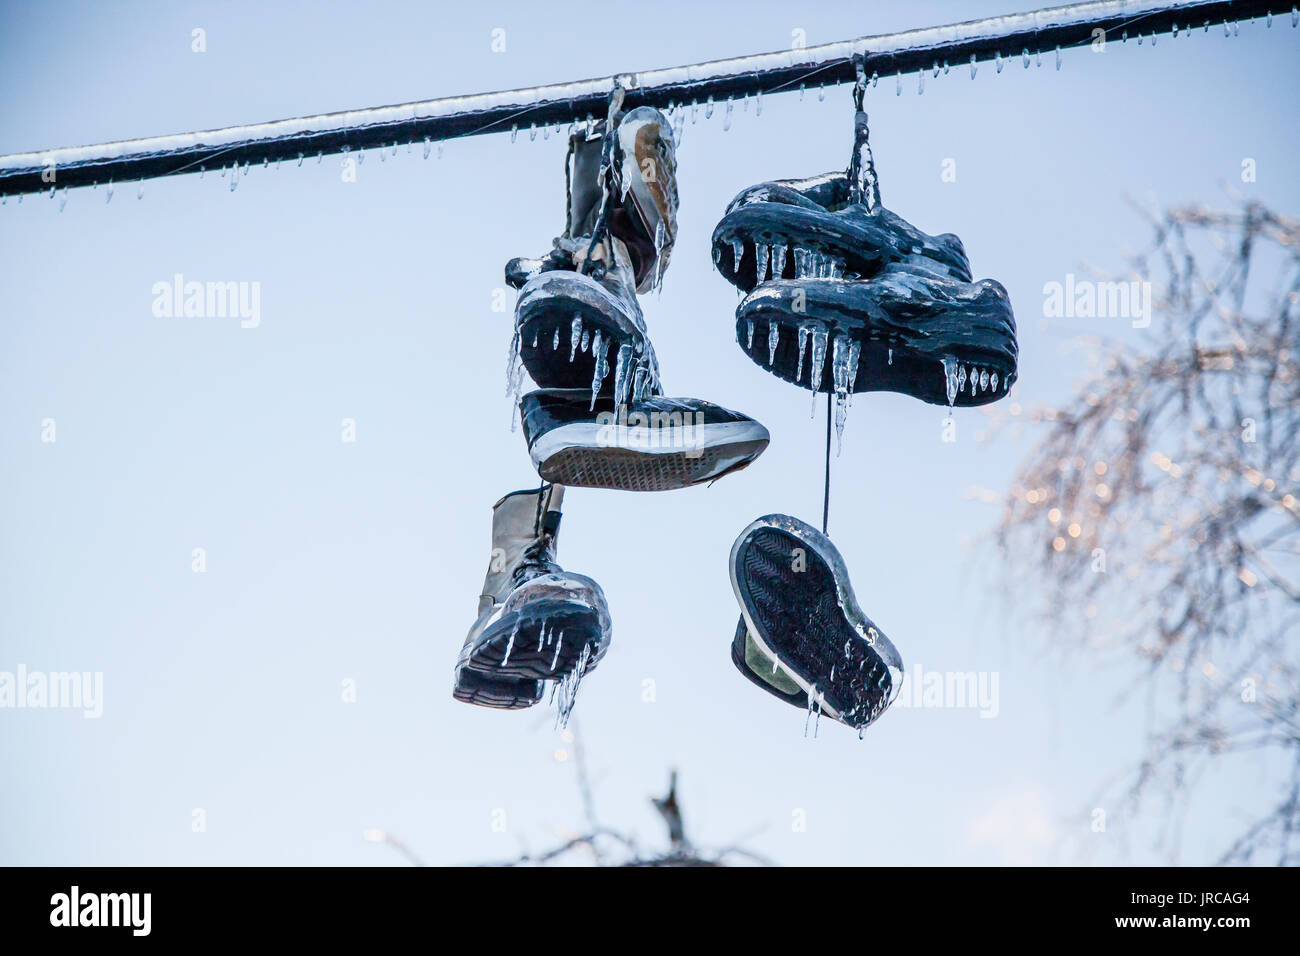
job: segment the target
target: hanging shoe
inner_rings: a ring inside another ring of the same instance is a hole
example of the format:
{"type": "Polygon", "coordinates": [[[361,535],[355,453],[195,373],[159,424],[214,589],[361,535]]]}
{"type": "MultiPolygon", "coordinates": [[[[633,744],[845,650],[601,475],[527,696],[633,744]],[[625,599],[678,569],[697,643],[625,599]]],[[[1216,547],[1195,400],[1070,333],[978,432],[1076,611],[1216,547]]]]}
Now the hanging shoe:
{"type": "Polygon", "coordinates": [[[564,485],[639,491],[672,490],[714,480],[745,467],[762,453],[771,437],[765,427],[747,416],[699,399],[649,396],[627,402],[626,370],[620,357],[616,377],[615,397],[593,399],[590,390],[541,390],[527,394],[520,403],[520,416],[533,463],[542,479],[564,485]]]}
{"type": "Polygon", "coordinates": [[[514,492],[502,498],[493,508],[492,555],[480,600],[478,617],[468,634],[457,661],[454,697],[468,702],[503,707],[527,707],[541,699],[541,680],[561,681],[570,698],[582,676],[593,669],[606,652],[613,630],[602,589],[589,577],[564,571],[554,560],[563,489],[550,484],[542,489],[514,492]]]}
{"type": "Polygon", "coordinates": [[[535,382],[543,388],[589,388],[610,395],[610,357],[627,348],[629,361],[639,369],[649,390],[658,390],[658,367],[636,296],[657,286],[666,269],[676,235],[677,196],[675,146],[668,120],[651,107],[640,107],[623,114],[610,137],[604,120],[590,123],[572,133],[566,167],[569,201],[565,234],[555,240],[553,249],[541,259],[514,259],[506,266],[506,282],[521,292],[517,305],[511,368],[516,354],[535,382]]]}
{"type": "Polygon", "coordinates": [[[807,707],[861,731],[880,716],[896,696],[903,680],[903,661],[890,641],[858,607],[843,559],[828,538],[814,528],[790,516],[775,514],[756,519],[742,532],[732,547],[730,563],[732,587],[741,607],[741,622],[732,646],[733,661],[746,677],[790,703],[807,707]]]}
{"type": "Polygon", "coordinates": [[[994,280],[973,281],[962,242],[954,235],[929,236],[888,210],[855,201],[849,173],[831,173],[807,179],[770,182],[745,190],[734,199],[713,233],[713,261],[723,275],[746,294],[736,311],[737,340],[754,361],[788,382],[841,396],[863,391],[895,391],[938,405],[982,405],[999,399],[1016,380],[1018,352],[1014,319],[1006,290],[994,280]]]}

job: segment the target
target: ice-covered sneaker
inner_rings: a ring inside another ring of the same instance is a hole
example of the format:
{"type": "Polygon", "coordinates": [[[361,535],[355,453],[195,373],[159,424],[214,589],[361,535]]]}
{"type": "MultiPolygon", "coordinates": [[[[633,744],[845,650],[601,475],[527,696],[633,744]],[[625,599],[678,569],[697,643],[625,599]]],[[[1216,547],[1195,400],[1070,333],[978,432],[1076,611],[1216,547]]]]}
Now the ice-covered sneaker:
{"type": "Polygon", "coordinates": [[[601,587],[589,577],[564,571],[555,560],[562,488],[550,485],[537,489],[514,492],[502,498],[493,508],[492,554],[479,605],[479,613],[464,642],[456,666],[458,699],[476,690],[483,679],[523,693],[518,707],[531,691],[540,695],[531,683],[546,680],[569,681],[576,689],[576,681],[595,667],[608,648],[613,629],[601,587]]]}
{"type": "Polygon", "coordinates": [[[730,569],[733,589],[741,608],[741,624],[733,641],[733,659],[744,675],[786,701],[808,707],[860,731],[877,719],[897,695],[903,678],[903,662],[891,642],[859,608],[842,557],[824,534],[793,517],[773,513],[753,521],[738,537],[731,550],[730,569]],[[739,656],[735,647],[744,639],[739,656]]]}
{"type": "Polygon", "coordinates": [[[506,283],[522,291],[516,309],[514,350],[534,381],[543,388],[590,388],[610,394],[614,383],[606,378],[614,356],[626,347],[630,366],[635,366],[649,391],[658,391],[658,367],[635,296],[658,285],[667,267],[676,236],[677,189],[675,147],[670,124],[662,114],[650,107],[638,107],[617,118],[612,136],[604,120],[586,123],[571,134],[566,165],[569,197],[565,231],[548,254],[538,259],[514,259],[506,267],[506,283]]]}
{"type": "Polygon", "coordinates": [[[785,380],[818,391],[846,394],[868,391],[895,391],[938,405],[982,405],[1002,397],[1016,379],[1018,354],[1014,318],[1006,290],[993,279],[973,282],[965,250],[956,235],[929,236],[882,206],[873,211],[853,198],[848,174],[831,173],[807,179],[770,182],[746,189],[732,201],[712,237],[714,263],[723,276],[747,294],[736,310],[737,339],[751,359],[785,380]]]}
{"type": "MultiPolygon", "coordinates": [[[[770,438],[766,427],[742,414],[699,399],[650,396],[628,402],[602,397],[591,403],[590,391],[580,390],[539,390],[526,395],[520,403],[520,416],[532,460],[542,479],[564,485],[639,491],[672,490],[714,480],[747,466],[765,450],[770,438]]],[[[626,371],[620,361],[616,377],[625,377],[614,391],[623,399],[627,399],[626,371]]]]}

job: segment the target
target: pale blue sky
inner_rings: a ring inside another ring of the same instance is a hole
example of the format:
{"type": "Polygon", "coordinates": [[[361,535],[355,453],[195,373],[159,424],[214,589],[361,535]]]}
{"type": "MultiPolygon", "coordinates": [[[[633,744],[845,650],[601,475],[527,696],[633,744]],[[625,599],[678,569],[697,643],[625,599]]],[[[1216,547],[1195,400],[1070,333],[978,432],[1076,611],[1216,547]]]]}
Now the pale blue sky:
{"type": "MultiPolygon", "coordinates": [[[[473,615],[489,549],[490,504],[535,479],[503,391],[510,318],[489,308],[507,258],[543,251],[563,224],[563,140],[522,135],[449,142],[442,158],[368,156],[355,183],[342,182],[338,160],[250,172],[234,194],[215,173],[116,188],[73,191],[65,211],[43,196],[0,207],[0,669],[103,671],[104,717],[61,711],[0,711],[0,862],[35,864],[400,863],[395,853],[362,841],[363,827],[388,828],[431,862],[500,858],[581,822],[571,769],[547,711],[498,714],[450,699],[451,665],[473,615]],[[261,283],[261,323],[154,317],[151,287],[179,272],[191,279],[261,283]],[[357,443],[340,442],[342,418],[357,420],[357,443]],[[339,702],[344,678],[357,681],[358,703],[339,702]],[[207,573],[190,572],[194,547],[207,549],[207,573]],[[207,811],[207,832],[191,833],[191,809],[207,811]],[[57,443],[40,442],[44,418],[57,420],[57,443]],[[495,809],[506,810],[507,833],[492,832],[495,809]]],[[[765,97],[763,106],[687,126],[680,148],[681,235],[661,296],[643,304],[669,391],[741,408],[770,427],[773,445],[753,467],[712,487],[654,496],[576,490],[567,496],[560,561],[604,585],[615,626],[611,652],[582,688],[576,709],[604,818],[657,846],[662,829],[647,799],[678,766],[689,831],[705,844],[764,828],[749,844],[782,862],[869,864],[1051,862],[1072,835],[1107,860],[1147,861],[1154,820],[1112,818],[1109,833],[1091,837],[1081,816],[1098,784],[1137,753],[1142,711],[1109,707],[1121,676],[1058,661],[1050,634],[1010,625],[973,570],[996,556],[964,545],[992,525],[998,511],[965,495],[972,486],[1004,490],[1024,446],[975,442],[984,414],[959,410],[957,443],[940,442],[941,410],[890,394],[859,397],[834,472],[831,526],[865,610],[893,639],[909,668],[998,671],[1001,712],[895,710],[859,740],[825,721],[817,740],[803,738],[804,717],[741,679],[728,658],[737,615],[725,565],[732,538],[756,515],[782,510],[814,522],[820,513],[822,420],[808,421],[808,396],[761,372],[733,344],[734,290],[712,270],[707,240],[728,199],[751,183],[845,166],[853,124],[848,89],[765,97]]],[[[810,44],[1033,7],[1008,0],[908,3],[674,3],[616,4],[3,4],[0,18],[0,153],[93,142],[609,74],[786,47],[798,27],[810,44]],[[193,28],[206,29],[207,53],[190,52],[193,28]],[[490,52],[492,28],[506,29],[506,53],[490,52]]],[[[1008,286],[1021,329],[1020,403],[1062,397],[1080,369],[1067,337],[1086,322],[1042,319],[1042,287],[1087,263],[1113,267],[1146,236],[1124,199],[1223,202],[1229,185],[1293,213],[1300,206],[1297,32],[1284,19],[1184,38],[1066,54],[1063,67],[980,69],[870,91],[868,105],[884,203],[928,232],[958,232],[976,272],[1008,286]],[[1257,160],[1258,182],[1239,183],[1242,158],[1257,160]],[[939,179],[946,158],[956,160],[956,182],[939,179]]],[[[1194,811],[1184,859],[1206,863],[1267,779],[1254,773],[1213,783],[1194,811]]]]}

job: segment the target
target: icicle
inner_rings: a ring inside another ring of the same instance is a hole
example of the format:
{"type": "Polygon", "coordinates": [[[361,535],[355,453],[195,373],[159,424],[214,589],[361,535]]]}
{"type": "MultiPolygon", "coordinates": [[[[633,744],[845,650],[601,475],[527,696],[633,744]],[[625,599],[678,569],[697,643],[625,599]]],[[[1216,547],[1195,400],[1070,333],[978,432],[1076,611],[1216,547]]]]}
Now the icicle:
{"type": "Polygon", "coordinates": [[[621,344],[616,359],[614,383],[614,397],[616,406],[625,404],[632,379],[632,347],[628,344],[621,344]]]}
{"type": "Polygon", "coordinates": [[[755,324],[753,318],[749,319],[746,319],[746,348],[747,352],[752,352],[753,346],[753,341],[755,324]]]}
{"type": "Polygon", "coordinates": [[[1028,49],[1024,48],[1022,51],[1022,64],[1024,69],[1028,69],[1030,65],[1030,55],[1028,49]]]}
{"type": "Polygon", "coordinates": [[[902,91],[901,74],[901,70],[896,73],[896,96],[901,96],[902,91]]]}
{"type": "Polygon", "coordinates": [[[995,61],[996,73],[1000,74],[1002,72],[1003,64],[1001,52],[999,50],[995,52],[995,61]]]}
{"type": "Polygon", "coordinates": [[[532,342],[532,348],[536,349],[538,345],[540,330],[540,324],[535,330],[534,338],[532,342]]]}
{"type": "Polygon", "coordinates": [[[554,672],[561,649],[562,643],[563,632],[561,632],[557,641],[552,661],[549,669],[554,672]]]}
{"type": "MultiPolygon", "coordinates": [[[[584,331],[581,338],[581,351],[585,354],[588,350],[590,339],[590,332],[584,331]]],[[[599,336],[599,331],[597,333],[599,336]]]]}
{"type": "Polygon", "coordinates": [[[709,119],[712,117],[714,109],[714,99],[712,95],[709,95],[706,101],[705,118],[709,119]]]}
{"type": "Polygon", "coordinates": [[[610,344],[609,340],[602,341],[601,330],[597,330],[592,341],[591,351],[594,359],[594,369],[593,373],[591,402],[589,406],[589,410],[593,409],[603,385],[604,380],[608,374],[609,368],[606,357],[610,344]]]}
{"type": "Polygon", "coordinates": [[[783,277],[787,255],[787,249],[785,245],[780,243],[775,243],[771,248],[771,274],[773,279],[779,279],[783,277]]]}
{"type": "Polygon", "coordinates": [[[769,359],[768,363],[769,367],[773,365],[779,341],[780,327],[778,322],[769,322],[768,331],[768,343],[769,359]]]}
{"type": "Polygon", "coordinates": [[[765,281],[767,276],[770,252],[770,247],[763,243],[756,241],[755,245],[756,261],[756,283],[761,283],[765,281]]]}
{"type": "MultiPolygon", "coordinates": [[[[1061,54],[1061,48],[1059,44],[1055,47],[1055,67],[1058,72],[1061,68],[1062,59],[1061,54]]],[[[1175,25],[1175,36],[1177,28],[1175,25]]]]}
{"type": "Polygon", "coordinates": [[[739,238],[731,238],[731,244],[733,255],[733,272],[738,273],[744,253],[745,242],[739,238]]]}
{"type": "Polygon", "coordinates": [[[586,643],[572,672],[556,682],[553,697],[557,710],[557,727],[566,727],[574,706],[581,681],[590,665],[591,645],[586,643]]]}
{"type": "Polygon", "coordinates": [[[662,281],[663,248],[666,240],[666,231],[665,222],[661,219],[656,226],[654,241],[655,257],[655,269],[653,286],[658,294],[662,291],[662,281]]]}
{"type": "Polygon", "coordinates": [[[887,363],[890,366],[892,366],[893,350],[892,348],[888,348],[887,363]]]}
{"type": "Polygon", "coordinates": [[[579,343],[583,336],[581,315],[575,314],[571,324],[570,351],[569,360],[571,364],[574,360],[579,343]]]}
{"type": "Polygon", "coordinates": [[[511,433],[515,431],[517,420],[516,409],[522,389],[524,370],[521,353],[521,333],[517,327],[512,336],[507,362],[507,379],[506,392],[511,401],[511,433]]]}
{"type": "Polygon", "coordinates": [[[832,354],[832,376],[835,393],[835,426],[837,438],[837,455],[842,451],[842,437],[847,417],[848,398],[854,383],[860,345],[851,341],[847,335],[838,335],[833,339],[832,354]]]}
{"type": "Polygon", "coordinates": [[[970,74],[972,81],[975,77],[977,68],[976,61],[976,56],[973,52],[969,57],[970,70],[970,74]]]}
{"type": "Polygon", "coordinates": [[[114,190],[114,185],[112,180],[110,179],[107,184],[106,189],[106,204],[110,202],[113,196],[114,190]]]}
{"type": "Polygon", "coordinates": [[[798,327],[797,341],[798,353],[798,361],[795,382],[797,385],[802,377],[802,372],[807,341],[810,333],[810,327],[805,323],[798,327]]]}
{"type": "Polygon", "coordinates": [[[958,387],[957,382],[958,376],[955,359],[946,357],[941,360],[945,381],[945,388],[948,407],[952,408],[955,402],[958,387]]]}
{"type": "Polygon", "coordinates": [[[560,328],[558,324],[554,331],[552,342],[552,352],[558,351],[560,335],[560,328]]]}
{"type": "Polygon", "coordinates": [[[970,393],[972,397],[976,395],[979,377],[979,373],[976,367],[971,366],[970,373],[970,393]]]}
{"type": "Polygon", "coordinates": [[[510,635],[504,655],[499,666],[503,668],[507,666],[514,644],[520,628],[520,623],[517,621],[510,635]]]}
{"type": "Polygon", "coordinates": [[[795,279],[802,278],[811,277],[812,273],[813,254],[809,250],[801,249],[796,246],[793,250],[795,262],[795,279]]]}
{"type": "Polygon", "coordinates": [[[958,371],[957,386],[956,393],[959,394],[964,390],[967,378],[967,371],[965,366],[959,364],[958,371]]]}
{"type": "Polygon", "coordinates": [[[139,182],[137,192],[137,199],[140,200],[143,198],[144,192],[144,181],[142,178],[139,182]]]}
{"type": "Polygon", "coordinates": [[[428,159],[432,148],[432,143],[429,137],[425,136],[423,142],[423,154],[422,159],[427,160],[428,159]]]}
{"type": "Polygon", "coordinates": [[[989,372],[986,370],[981,370],[980,375],[980,391],[987,391],[989,384],[989,372]]]}
{"type": "Polygon", "coordinates": [[[998,375],[996,371],[993,371],[990,377],[990,381],[991,389],[996,392],[998,388],[998,384],[999,380],[998,375]]]}
{"type": "Polygon", "coordinates": [[[531,123],[529,129],[529,142],[535,141],[537,134],[537,128],[535,123],[531,123]]]}
{"type": "Polygon", "coordinates": [[[824,83],[819,85],[818,96],[818,101],[823,102],[825,98],[825,87],[824,83]]]}
{"type": "Polygon", "coordinates": [[[812,344],[812,360],[809,383],[813,393],[813,412],[815,413],[816,396],[820,390],[823,374],[829,334],[828,330],[820,327],[816,327],[811,330],[812,344]]]}
{"type": "Polygon", "coordinates": [[[923,95],[924,91],[925,74],[923,70],[917,72],[918,82],[918,89],[917,91],[918,95],[923,95]]]}
{"type": "Polygon", "coordinates": [[[733,107],[732,99],[729,97],[726,103],[723,127],[724,132],[729,131],[731,124],[731,119],[733,107]]]}

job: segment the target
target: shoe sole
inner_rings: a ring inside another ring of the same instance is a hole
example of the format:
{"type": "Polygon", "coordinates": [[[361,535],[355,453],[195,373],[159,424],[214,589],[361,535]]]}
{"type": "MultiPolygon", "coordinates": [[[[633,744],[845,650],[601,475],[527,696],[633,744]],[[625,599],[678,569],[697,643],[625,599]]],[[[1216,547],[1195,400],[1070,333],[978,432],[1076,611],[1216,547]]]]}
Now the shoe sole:
{"type": "Polygon", "coordinates": [[[548,605],[543,614],[531,609],[504,615],[486,629],[476,642],[463,666],[473,672],[491,678],[509,678],[535,681],[560,679],[573,671],[580,663],[584,663],[584,673],[593,670],[605,650],[599,613],[592,607],[576,602],[566,602],[559,605],[548,605]]]}
{"type": "Polygon", "coordinates": [[[491,678],[464,667],[458,667],[453,692],[454,699],[470,704],[498,709],[524,709],[539,703],[543,695],[543,686],[540,681],[508,678],[491,678]]]}
{"type": "Polygon", "coordinates": [[[865,728],[882,714],[896,694],[902,679],[902,661],[893,645],[857,607],[843,562],[830,541],[810,526],[788,516],[770,515],[753,522],[734,543],[731,556],[731,580],[746,626],[763,654],[780,662],[786,674],[812,698],[824,714],[858,729],[865,728]]]}
{"type": "Polygon", "coordinates": [[[767,429],[755,422],[736,422],[694,427],[690,447],[672,447],[686,445],[685,441],[673,441],[671,429],[627,428],[617,444],[610,444],[605,436],[614,427],[586,421],[557,427],[539,437],[529,452],[542,480],[567,486],[649,492],[675,490],[713,480],[746,467],[766,449],[770,439],[767,429]]]}

